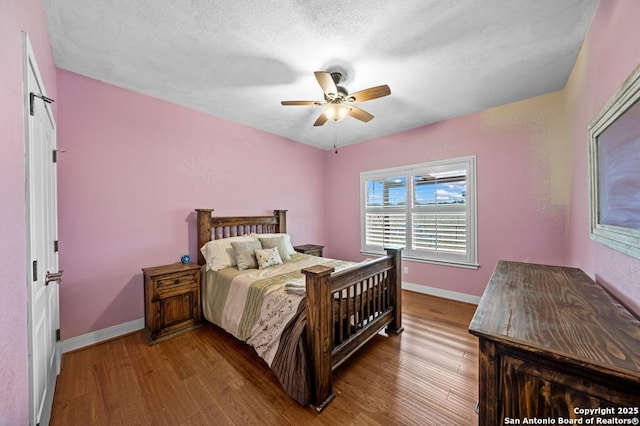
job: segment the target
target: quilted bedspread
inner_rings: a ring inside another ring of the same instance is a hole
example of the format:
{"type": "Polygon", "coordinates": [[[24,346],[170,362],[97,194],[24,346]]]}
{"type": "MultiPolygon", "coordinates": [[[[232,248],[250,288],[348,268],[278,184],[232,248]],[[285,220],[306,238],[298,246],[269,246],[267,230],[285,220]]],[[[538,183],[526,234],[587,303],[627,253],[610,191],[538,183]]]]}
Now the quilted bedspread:
{"type": "Polygon", "coordinates": [[[306,267],[321,264],[340,270],[348,267],[354,263],[301,254],[295,254],[281,265],[275,266],[265,269],[249,269],[241,271],[234,267],[229,267],[216,271],[206,271],[203,267],[202,295],[203,313],[205,318],[253,347],[261,358],[272,368],[287,394],[301,404],[307,404],[309,400],[309,378],[304,341],[304,333],[306,318],[304,299],[304,292],[291,290],[304,288],[304,276],[300,271],[306,267]]]}

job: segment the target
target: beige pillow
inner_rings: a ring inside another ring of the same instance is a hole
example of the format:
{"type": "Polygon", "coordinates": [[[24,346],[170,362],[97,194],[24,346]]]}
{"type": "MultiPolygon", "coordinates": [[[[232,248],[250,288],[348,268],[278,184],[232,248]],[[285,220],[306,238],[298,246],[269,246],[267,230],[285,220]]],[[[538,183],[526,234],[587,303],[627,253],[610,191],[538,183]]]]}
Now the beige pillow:
{"type": "Polygon", "coordinates": [[[283,263],[278,251],[277,246],[272,248],[264,249],[260,249],[255,251],[257,261],[259,269],[263,269],[267,268],[271,266],[278,265],[283,263]]]}
{"type": "Polygon", "coordinates": [[[263,248],[260,241],[253,241],[239,242],[230,242],[234,250],[237,263],[238,270],[253,269],[257,268],[258,266],[255,255],[255,251],[263,248]]]}
{"type": "Polygon", "coordinates": [[[253,233],[250,235],[256,239],[261,238],[265,238],[278,237],[283,236],[285,240],[286,251],[288,254],[290,256],[296,253],[291,242],[291,238],[289,234],[285,233],[271,233],[259,234],[253,233]]]}
{"type": "Polygon", "coordinates": [[[280,236],[268,237],[258,237],[258,239],[262,245],[262,248],[272,248],[276,247],[282,260],[289,260],[291,256],[289,255],[287,244],[284,235],[278,235],[280,236]]]}

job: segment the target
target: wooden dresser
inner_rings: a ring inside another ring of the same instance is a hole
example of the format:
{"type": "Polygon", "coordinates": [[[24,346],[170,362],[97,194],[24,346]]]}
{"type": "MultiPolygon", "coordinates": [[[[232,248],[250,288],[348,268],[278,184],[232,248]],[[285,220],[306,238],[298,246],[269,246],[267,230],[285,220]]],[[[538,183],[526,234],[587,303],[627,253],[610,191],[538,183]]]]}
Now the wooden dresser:
{"type": "Polygon", "coordinates": [[[200,294],[200,266],[192,263],[185,264],[176,263],[167,265],[151,267],[142,269],[144,278],[145,316],[145,328],[143,334],[150,345],[158,342],[194,329],[203,325],[201,319],[200,294]]]}
{"type": "Polygon", "coordinates": [[[640,321],[614,299],[600,286],[579,269],[503,261],[499,261],[468,330],[479,338],[479,425],[492,426],[507,424],[625,424],[601,422],[612,418],[627,419],[633,425],[640,415],[640,321]],[[547,423],[534,423],[546,419],[547,423]]]}

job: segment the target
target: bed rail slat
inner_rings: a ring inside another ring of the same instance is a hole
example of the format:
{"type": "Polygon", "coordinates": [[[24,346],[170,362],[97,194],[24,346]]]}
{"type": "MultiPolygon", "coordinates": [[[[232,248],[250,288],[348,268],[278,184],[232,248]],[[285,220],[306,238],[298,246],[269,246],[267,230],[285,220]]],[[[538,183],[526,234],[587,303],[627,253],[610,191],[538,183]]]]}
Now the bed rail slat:
{"type": "Polygon", "coordinates": [[[363,281],[360,281],[357,286],[360,287],[360,305],[359,316],[356,329],[362,329],[364,325],[364,320],[365,322],[366,318],[364,313],[366,305],[365,304],[365,294],[363,286],[363,281]]]}
{"type": "Polygon", "coordinates": [[[345,327],[347,330],[347,339],[350,338],[352,333],[350,319],[351,321],[351,315],[353,315],[355,306],[353,305],[355,304],[349,303],[348,290],[349,292],[348,288],[346,291],[347,296],[346,307],[347,314],[343,321],[345,321],[345,327]]]}

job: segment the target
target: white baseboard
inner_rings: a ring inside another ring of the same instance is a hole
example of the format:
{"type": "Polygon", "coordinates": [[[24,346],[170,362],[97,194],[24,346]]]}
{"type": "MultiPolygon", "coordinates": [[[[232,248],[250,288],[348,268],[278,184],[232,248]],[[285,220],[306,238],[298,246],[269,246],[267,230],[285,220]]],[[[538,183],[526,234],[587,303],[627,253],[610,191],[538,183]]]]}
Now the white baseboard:
{"type": "MultiPolygon", "coordinates": [[[[62,353],[68,352],[108,340],[143,329],[144,327],[144,317],[140,319],[121,324],[65,340],[61,342],[62,349],[62,353]]],[[[477,305],[480,301],[480,297],[452,291],[404,282],[401,287],[404,289],[421,293],[477,305]]]]}
{"type": "Polygon", "coordinates": [[[132,321],[114,326],[68,339],[61,342],[62,346],[62,353],[68,352],[108,340],[127,334],[140,330],[144,328],[144,318],[140,318],[132,321]]]}
{"type": "Polygon", "coordinates": [[[446,290],[432,287],[420,285],[404,282],[402,282],[402,288],[408,290],[430,295],[439,297],[458,301],[477,305],[481,298],[477,296],[470,295],[463,293],[446,290]]]}

